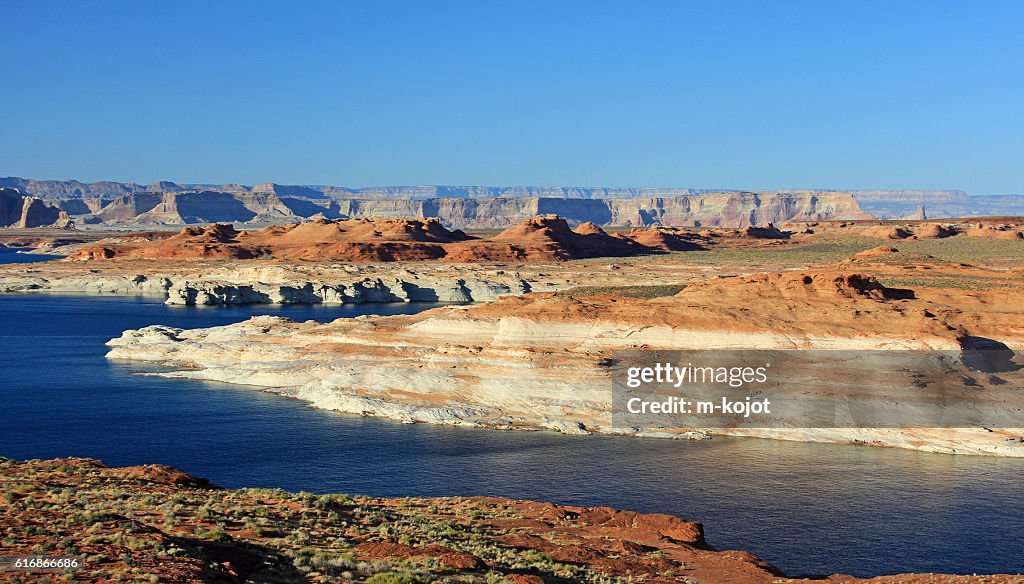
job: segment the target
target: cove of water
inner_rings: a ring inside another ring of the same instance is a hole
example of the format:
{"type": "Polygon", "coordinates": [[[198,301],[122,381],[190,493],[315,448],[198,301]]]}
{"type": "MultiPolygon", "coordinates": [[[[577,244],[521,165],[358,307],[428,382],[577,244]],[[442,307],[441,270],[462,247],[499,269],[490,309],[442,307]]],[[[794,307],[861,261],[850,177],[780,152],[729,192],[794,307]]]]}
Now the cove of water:
{"type": "Polygon", "coordinates": [[[0,455],[19,459],[81,456],[98,458],[113,466],[164,462],[227,487],[256,486],[298,490],[398,496],[491,495],[669,513],[705,523],[709,542],[718,548],[750,550],[791,575],[846,573],[864,576],[901,572],[1024,573],[1024,460],[942,455],[890,449],[724,438],[695,442],[619,437],[574,437],[545,432],[514,432],[401,424],[313,409],[298,401],[239,386],[134,375],[152,368],[107,362],[103,343],[125,329],[157,324],[196,328],[237,322],[256,314],[277,314],[301,320],[415,312],[434,305],[399,304],[194,307],[168,306],[153,298],[62,296],[39,294],[0,297],[0,455]]]}
{"type": "Polygon", "coordinates": [[[64,256],[54,255],[33,254],[23,253],[30,251],[30,248],[0,248],[0,264],[10,264],[33,263],[41,262],[59,259],[64,256]]]}

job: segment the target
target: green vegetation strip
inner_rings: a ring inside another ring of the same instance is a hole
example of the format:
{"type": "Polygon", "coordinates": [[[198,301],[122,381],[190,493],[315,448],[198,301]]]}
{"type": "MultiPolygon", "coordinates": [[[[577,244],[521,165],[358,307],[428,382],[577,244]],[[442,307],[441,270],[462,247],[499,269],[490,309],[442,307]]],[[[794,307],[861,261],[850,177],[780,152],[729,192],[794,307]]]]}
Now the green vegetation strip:
{"type": "Polygon", "coordinates": [[[792,265],[814,263],[832,263],[847,259],[862,251],[881,246],[892,246],[904,254],[920,254],[951,262],[1024,262],[1024,240],[1006,240],[960,236],[940,239],[918,240],[889,240],[871,237],[851,236],[828,241],[817,241],[812,243],[771,247],[759,249],[714,249],[686,252],[672,252],[672,256],[686,263],[718,265],[772,263],[782,265],[792,265]]]}
{"type": "Polygon", "coordinates": [[[958,236],[949,238],[928,240],[887,242],[882,244],[894,246],[902,252],[916,253],[929,255],[941,260],[953,262],[969,262],[1003,260],[1018,262],[1024,262],[1024,240],[1006,240],[986,238],[958,236]]]}
{"type": "Polygon", "coordinates": [[[610,286],[606,287],[596,286],[589,286],[574,288],[558,292],[559,295],[578,297],[586,297],[602,295],[608,295],[620,297],[641,298],[652,298],[673,296],[687,287],[682,284],[671,284],[669,285],[647,285],[625,286],[610,286]]]}
{"type": "Polygon", "coordinates": [[[909,277],[879,278],[878,281],[884,286],[892,288],[945,288],[967,290],[990,290],[1000,288],[1014,287],[1014,284],[1007,282],[997,282],[985,281],[973,278],[951,277],[909,277]]]}
{"type": "Polygon", "coordinates": [[[771,263],[780,265],[815,263],[832,263],[846,259],[862,251],[875,247],[893,243],[873,238],[856,237],[835,241],[828,241],[794,245],[786,244],[759,249],[712,249],[688,252],[673,252],[671,255],[686,263],[719,265],[720,264],[754,264],[771,263]]]}

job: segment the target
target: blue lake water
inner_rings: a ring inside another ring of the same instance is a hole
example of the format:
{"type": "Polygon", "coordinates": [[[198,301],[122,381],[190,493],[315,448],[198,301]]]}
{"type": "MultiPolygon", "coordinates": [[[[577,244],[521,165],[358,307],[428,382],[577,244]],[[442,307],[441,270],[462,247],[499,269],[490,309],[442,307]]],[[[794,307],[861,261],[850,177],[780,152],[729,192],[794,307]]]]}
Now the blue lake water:
{"type": "Polygon", "coordinates": [[[0,248],[0,264],[29,263],[34,263],[58,259],[64,256],[52,255],[33,254],[23,253],[31,250],[28,248],[0,248]]]}
{"type": "Polygon", "coordinates": [[[748,549],[791,574],[848,573],[871,576],[905,571],[971,573],[1024,572],[1024,460],[928,454],[890,449],[721,438],[697,443],[615,437],[573,437],[544,432],[511,432],[401,424],[312,409],[298,401],[238,386],[133,375],[145,367],[106,362],[104,342],[123,330],[153,324],[195,327],[232,323],[256,314],[280,314],[299,320],[414,312],[431,305],[401,304],[338,306],[173,307],[146,298],[21,295],[0,298],[0,455],[21,459],[72,456],[97,457],[112,465],[165,462],[227,487],[260,486],[319,492],[343,492],[390,496],[493,495],[669,513],[704,522],[710,543],[721,549],[748,549]]]}

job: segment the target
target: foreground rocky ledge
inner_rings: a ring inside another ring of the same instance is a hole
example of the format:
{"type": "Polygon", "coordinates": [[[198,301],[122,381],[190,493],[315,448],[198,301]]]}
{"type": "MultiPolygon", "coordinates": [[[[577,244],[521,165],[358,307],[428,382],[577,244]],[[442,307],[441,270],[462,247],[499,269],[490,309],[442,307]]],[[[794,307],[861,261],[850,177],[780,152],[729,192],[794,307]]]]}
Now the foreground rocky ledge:
{"type": "MultiPolygon", "coordinates": [[[[569,433],[599,433],[692,438],[697,427],[663,431],[613,426],[608,359],[613,349],[736,349],[959,350],[971,339],[983,338],[1011,349],[1024,349],[1024,311],[1017,288],[970,292],[942,289],[892,289],[856,272],[831,269],[713,280],[692,285],[675,295],[647,298],[538,294],[505,298],[483,306],[439,308],[415,315],[340,319],[331,323],[297,322],[278,317],[257,317],[235,325],[189,330],[158,326],[128,331],[110,342],[109,358],[150,362],[175,368],[164,376],[246,384],[307,401],[318,408],[416,422],[469,425],[508,429],[552,429],[569,433]]],[[[790,428],[762,430],[728,429],[715,431],[735,435],[900,447],[934,452],[1024,456],[1019,428],[790,428]]],[[[963,381],[981,389],[967,399],[986,400],[1023,386],[1021,368],[997,378],[965,375],[963,381]]],[[[836,380],[857,375],[857,371],[830,371],[836,380]]],[[[857,395],[843,394],[837,400],[857,399],[857,395]]]]}
{"type": "MultiPolygon", "coordinates": [[[[70,459],[19,462],[0,458],[0,525],[6,535],[0,544],[0,554],[78,555],[84,557],[84,567],[73,574],[76,582],[106,582],[118,580],[174,582],[318,582],[363,581],[378,583],[489,582],[540,584],[547,582],[782,583],[795,581],[747,551],[716,551],[706,543],[701,524],[666,515],[494,498],[464,497],[391,499],[291,493],[276,489],[223,490],[174,468],[158,465],[110,468],[93,459],[70,459]]],[[[1022,583],[1021,576],[896,575],[867,580],[879,583],[1022,583]]],[[[828,579],[833,582],[863,581],[839,574],[828,579]]],[[[7,572],[0,577],[12,581],[17,573],[7,572]]]]}

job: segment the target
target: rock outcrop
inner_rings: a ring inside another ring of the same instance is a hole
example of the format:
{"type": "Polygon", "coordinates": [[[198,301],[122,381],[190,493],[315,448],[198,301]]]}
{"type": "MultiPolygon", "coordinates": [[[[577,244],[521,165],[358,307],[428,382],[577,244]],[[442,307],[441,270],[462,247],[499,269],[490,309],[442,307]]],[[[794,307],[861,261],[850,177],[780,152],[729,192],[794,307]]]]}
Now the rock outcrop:
{"type": "MultiPolygon", "coordinates": [[[[666,242],[664,234],[656,247],[648,247],[633,238],[649,237],[642,232],[617,237],[609,235],[593,224],[585,224],[582,230],[573,231],[564,219],[556,216],[543,216],[530,219],[487,239],[471,237],[459,230],[449,231],[436,219],[386,219],[320,220],[298,224],[277,225],[254,231],[239,231],[229,224],[216,224],[205,227],[186,227],[176,234],[163,238],[115,238],[84,247],[68,257],[70,261],[108,259],[151,259],[156,260],[202,258],[252,259],[262,257],[289,260],[319,261],[380,262],[444,260],[448,262],[511,261],[556,261],[586,258],[633,256],[682,246],[666,242]]],[[[683,238],[675,235],[673,242],[683,238]]]]}
{"type": "Polygon", "coordinates": [[[791,234],[778,229],[774,224],[768,223],[765,227],[751,226],[746,227],[740,230],[740,234],[745,237],[761,239],[787,239],[791,234]]]}
{"type": "Polygon", "coordinates": [[[0,227],[30,228],[51,226],[58,227],[65,227],[71,224],[69,216],[59,208],[48,205],[40,199],[23,195],[19,190],[10,188],[0,188],[0,227]]]}
{"type": "Polygon", "coordinates": [[[1024,239],[1024,222],[1008,223],[976,223],[967,227],[963,232],[970,237],[977,237],[999,239],[1008,239],[1015,240],[1024,239]]]}
{"type": "Polygon", "coordinates": [[[893,254],[897,254],[899,253],[898,249],[890,246],[878,246],[873,248],[860,252],[855,255],[855,258],[869,258],[884,257],[893,254]]]}
{"type": "Polygon", "coordinates": [[[1024,217],[988,217],[975,220],[964,219],[947,221],[924,220],[918,221],[886,221],[824,222],[791,223],[786,226],[790,229],[798,230],[802,227],[816,233],[840,233],[848,235],[859,235],[891,240],[922,239],[941,239],[959,236],[999,239],[1024,239],[1024,217]]]}
{"type": "MultiPolygon", "coordinates": [[[[546,428],[568,433],[610,433],[689,438],[697,428],[658,430],[616,427],[611,418],[609,352],[618,349],[760,349],[925,350],[958,352],[973,338],[990,338],[1014,350],[1024,348],[1024,330],[1014,323],[1024,320],[1019,288],[966,293],[954,290],[920,291],[886,287],[873,278],[850,270],[818,270],[710,280],[692,285],[674,296],[639,298],[563,293],[506,297],[482,306],[437,309],[412,316],[339,320],[329,324],[299,323],[276,317],[258,317],[237,325],[190,330],[158,326],[128,331],[110,342],[109,358],[145,361],[176,367],[168,376],[231,382],[239,380],[331,410],[420,422],[511,428],[546,428]],[[249,350],[258,339],[258,355],[249,350]]],[[[1024,456],[1024,447],[1008,441],[1021,430],[793,427],[768,429],[724,428],[715,432],[796,440],[863,443],[946,452],[1024,456]]],[[[977,399],[996,400],[972,405],[995,408],[1024,373],[1004,374],[1003,388],[970,378],[991,393],[968,392],[977,399]]],[[[816,384],[855,378],[860,374],[830,360],[808,377],[816,384]]],[[[836,389],[837,404],[859,399],[858,394],[836,389]]],[[[899,377],[880,383],[919,383],[899,377]]]]}
{"type": "Polygon", "coordinates": [[[705,249],[705,245],[710,243],[708,231],[704,236],[689,230],[667,227],[656,226],[643,229],[633,229],[626,233],[616,234],[616,236],[628,239],[653,250],[672,251],[692,251],[705,249]]]}
{"type": "MultiPolygon", "coordinates": [[[[175,305],[267,304],[337,304],[403,302],[488,302],[506,295],[519,295],[533,291],[550,291],[572,285],[564,281],[557,283],[545,274],[532,271],[510,271],[494,266],[462,266],[354,265],[316,266],[254,262],[226,262],[216,265],[193,265],[188,262],[175,268],[162,263],[144,266],[130,265],[123,269],[96,273],[78,270],[48,271],[16,267],[17,274],[6,274],[0,278],[0,293],[48,292],[70,294],[133,295],[156,297],[175,305]]],[[[104,248],[92,248],[94,253],[101,253],[104,248]]]]}
{"type": "Polygon", "coordinates": [[[931,222],[925,222],[916,227],[913,234],[920,239],[935,239],[949,237],[959,234],[955,227],[931,222]]]}
{"type": "Polygon", "coordinates": [[[574,232],[565,220],[555,215],[549,215],[534,218],[507,229],[493,237],[490,241],[521,248],[524,256],[535,255],[547,256],[544,259],[573,259],[603,257],[621,257],[647,253],[651,250],[631,239],[612,237],[592,223],[585,223],[574,232]]]}

